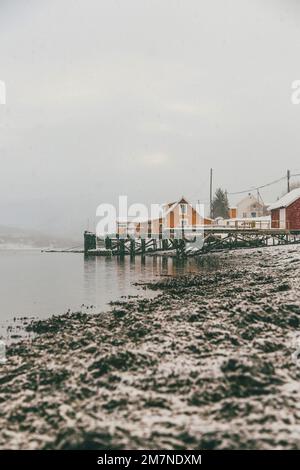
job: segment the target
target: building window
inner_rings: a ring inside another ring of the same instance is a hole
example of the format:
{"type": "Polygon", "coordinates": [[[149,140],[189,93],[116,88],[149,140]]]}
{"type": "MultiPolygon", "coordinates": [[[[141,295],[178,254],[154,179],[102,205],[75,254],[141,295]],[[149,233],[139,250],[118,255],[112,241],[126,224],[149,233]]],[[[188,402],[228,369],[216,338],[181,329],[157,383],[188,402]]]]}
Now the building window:
{"type": "Polygon", "coordinates": [[[180,204],[180,210],[182,215],[188,214],[187,213],[187,204],[180,204]]]}
{"type": "Polygon", "coordinates": [[[256,212],[251,212],[251,216],[252,218],[256,218],[256,212]]]}

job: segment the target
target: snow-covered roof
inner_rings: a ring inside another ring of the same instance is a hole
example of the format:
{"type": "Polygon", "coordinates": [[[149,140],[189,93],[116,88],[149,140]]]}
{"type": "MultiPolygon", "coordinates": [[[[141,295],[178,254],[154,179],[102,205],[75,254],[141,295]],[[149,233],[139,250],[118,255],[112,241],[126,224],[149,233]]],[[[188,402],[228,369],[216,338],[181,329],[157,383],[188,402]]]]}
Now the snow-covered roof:
{"type": "Polygon", "coordinates": [[[244,199],[242,199],[237,203],[237,207],[239,206],[246,201],[249,201],[250,200],[259,204],[261,204],[257,198],[251,193],[250,193],[246,196],[242,198],[244,199]]]}
{"type": "Polygon", "coordinates": [[[300,188],[297,188],[288,193],[277,201],[269,206],[268,209],[271,210],[288,207],[289,206],[298,199],[300,198],[300,188]]]}

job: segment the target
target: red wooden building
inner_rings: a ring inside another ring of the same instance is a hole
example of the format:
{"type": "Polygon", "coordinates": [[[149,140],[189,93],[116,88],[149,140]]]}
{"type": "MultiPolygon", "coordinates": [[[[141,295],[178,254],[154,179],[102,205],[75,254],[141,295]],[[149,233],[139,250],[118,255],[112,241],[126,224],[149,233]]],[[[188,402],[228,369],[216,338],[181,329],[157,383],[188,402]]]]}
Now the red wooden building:
{"type": "Polygon", "coordinates": [[[271,212],[271,224],[272,228],[279,228],[291,230],[300,230],[300,188],[297,188],[288,193],[269,207],[269,209],[271,212]]]}

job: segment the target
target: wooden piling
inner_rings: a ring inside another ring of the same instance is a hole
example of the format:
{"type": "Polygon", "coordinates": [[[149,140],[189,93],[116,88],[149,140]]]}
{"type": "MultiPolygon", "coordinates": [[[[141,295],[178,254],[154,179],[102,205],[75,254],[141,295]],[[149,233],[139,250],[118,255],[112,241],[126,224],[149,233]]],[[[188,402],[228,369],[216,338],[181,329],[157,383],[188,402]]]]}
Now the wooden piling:
{"type": "Polygon", "coordinates": [[[162,242],[162,249],[164,250],[168,250],[168,241],[167,239],[163,239],[162,242]]]}
{"type": "Polygon", "coordinates": [[[108,250],[112,248],[112,242],[111,238],[107,237],[105,239],[105,248],[108,250]]]}
{"type": "Polygon", "coordinates": [[[136,240],[132,239],[130,241],[130,256],[133,257],[135,256],[135,241],[136,240]]]}
{"type": "Polygon", "coordinates": [[[87,254],[89,250],[96,249],[96,234],[86,231],[84,233],[84,253],[87,254]]]}
{"type": "Polygon", "coordinates": [[[125,255],[125,241],[124,239],[120,239],[119,242],[119,255],[122,257],[126,256],[125,255]]]}

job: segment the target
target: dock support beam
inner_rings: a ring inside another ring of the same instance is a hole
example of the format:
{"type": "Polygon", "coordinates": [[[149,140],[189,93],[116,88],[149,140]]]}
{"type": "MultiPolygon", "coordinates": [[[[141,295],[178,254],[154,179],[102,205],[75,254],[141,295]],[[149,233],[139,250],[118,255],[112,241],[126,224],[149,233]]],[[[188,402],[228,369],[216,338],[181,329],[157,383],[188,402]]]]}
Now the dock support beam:
{"type": "Polygon", "coordinates": [[[135,240],[131,239],[133,240],[130,240],[130,256],[133,258],[135,255],[135,240]]]}
{"type": "Polygon", "coordinates": [[[105,240],[105,248],[108,250],[112,248],[112,240],[108,237],[106,237],[105,240]]]}
{"type": "Polygon", "coordinates": [[[125,241],[124,239],[120,239],[119,242],[119,253],[121,257],[124,257],[125,255],[125,241]]]}
{"type": "Polygon", "coordinates": [[[190,250],[187,240],[172,238],[166,239],[146,238],[132,239],[128,237],[126,239],[118,237],[112,238],[97,239],[96,234],[88,231],[84,231],[84,253],[87,255],[117,255],[123,257],[128,254],[133,257],[137,254],[141,254],[143,258],[148,252],[155,253],[160,251],[161,249],[175,252],[178,257],[192,256],[213,251],[228,249],[247,248],[296,243],[300,244],[300,230],[295,230],[291,231],[275,229],[266,230],[258,229],[241,229],[241,230],[226,228],[221,229],[217,228],[206,229],[203,246],[198,249],[190,250]],[[104,241],[107,253],[101,247],[104,241]]]}
{"type": "Polygon", "coordinates": [[[84,253],[87,254],[89,250],[94,249],[96,249],[96,234],[86,231],[84,233],[84,253]]]}
{"type": "Polygon", "coordinates": [[[167,239],[163,239],[162,242],[162,249],[164,250],[168,250],[168,246],[169,244],[167,239]]]}

